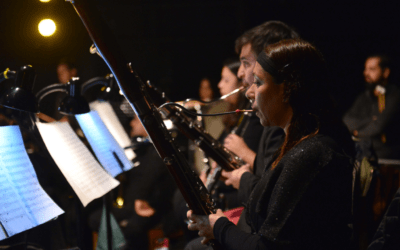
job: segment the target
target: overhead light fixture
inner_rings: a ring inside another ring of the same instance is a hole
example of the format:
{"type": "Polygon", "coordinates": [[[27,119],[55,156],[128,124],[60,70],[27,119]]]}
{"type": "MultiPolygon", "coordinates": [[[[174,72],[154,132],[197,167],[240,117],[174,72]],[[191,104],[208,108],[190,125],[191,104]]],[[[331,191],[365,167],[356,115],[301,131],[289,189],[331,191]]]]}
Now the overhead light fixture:
{"type": "Polygon", "coordinates": [[[49,37],[49,36],[53,35],[56,29],[56,25],[54,21],[51,19],[42,19],[38,25],[38,29],[40,34],[45,37],[49,37]]]}

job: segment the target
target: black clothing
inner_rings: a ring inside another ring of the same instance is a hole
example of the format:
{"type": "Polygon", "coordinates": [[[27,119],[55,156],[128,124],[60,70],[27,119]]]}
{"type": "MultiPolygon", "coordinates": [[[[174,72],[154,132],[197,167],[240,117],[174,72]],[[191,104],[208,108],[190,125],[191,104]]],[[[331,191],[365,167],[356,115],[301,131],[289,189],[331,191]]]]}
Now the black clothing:
{"type": "Polygon", "coordinates": [[[252,190],[268,167],[270,166],[275,158],[274,156],[277,151],[282,144],[284,140],[285,135],[283,130],[279,127],[265,127],[261,136],[255,160],[253,166],[253,174],[249,172],[243,174],[241,178],[238,192],[239,198],[241,202],[247,202],[248,199],[252,190]]]}
{"type": "MultiPolygon", "coordinates": [[[[124,206],[121,208],[112,207],[112,212],[118,223],[124,220],[128,224],[121,228],[127,242],[128,247],[135,247],[135,249],[147,249],[147,231],[162,221],[165,216],[172,208],[172,197],[175,190],[176,186],[168,170],[151,143],[145,143],[135,150],[136,156],[135,161],[141,164],[126,172],[126,181],[121,183],[123,191],[124,206]],[[150,217],[142,217],[136,214],[134,204],[136,199],[146,200],[151,207],[155,209],[155,214],[150,217]]],[[[89,222],[93,230],[97,231],[100,225],[101,212],[102,208],[90,215],[89,222]]],[[[121,187],[117,187],[115,191],[118,192],[121,187]]]]}
{"type": "Polygon", "coordinates": [[[379,112],[378,99],[368,90],[359,95],[350,110],[345,115],[343,120],[348,127],[350,131],[358,130],[358,136],[362,139],[371,139],[374,148],[379,158],[400,159],[400,134],[398,128],[400,124],[400,89],[394,85],[389,85],[386,87],[385,102],[385,108],[382,113],[379,112]],[[386,142],[381,141],[383,134],[386,138],[386,142]]]}
{"type": "MultiPolygon", "coordinates": [[[[243,118],[237,126],[237,129],[234,129],[235,134],[241,136],[248,147],[255,152],[257,151],[264,128],[260,123],[259,119],[254,112],[247,115],[244,115],[243,118]]],[[[217,180],[215,185],[214,190],[211,190],[213,199],[217,202],[217,208],[224,209],[222,210],[243,206],[243,201],[239,199],[238,191],[231,186],[226,186],[224,182],[220,180],[217,180]]],[[[176,217],[180,219],[180,221],[187,219],[186,214],[188,209],[185,205],[184,199],[181,194],[177,194],[176,203],[174,203],[174,208],[176,212],[176,217]]],[[[183,229],[185,233],[186,239],[187,242],[195,237],[199,237],[198,236],[197,232],[189,231],[186,224],[183,224],[184,228],[183,229]]],[[[222,144],[226,136],[229,134],[229,133],[225,130],[218,139],[222,144]]],[[[202,249],[203,245],[200,246],[202,249]]],[[[241,222],[238,223],[242,224],[241,222]]]]}
{"type": "Polygon", "coordinates": [[[400,236],[399,238],[400,232],[400,189],[399,187],[394,198],[390,204],[388,209],[382,221],[379,226],[377,231],[371,244],[369,245],[368,250],[394,250],[400,249],[400,236]]]}
{"type": "Polygon", "coordinates": [[[172,177],[164,163],[151,143],[135,150],[137,157],[135,158],[135,162],[140,162],[139,166],[134,168],[128,172],[129,176],[128,178],[129,182],[127,187],[125,193],[131,201],[138,199],[146,200],[156,211],[170,210],[172,197],[176,187],[175,183],[172,177]]]}
{"type": "Polygon", "coordinates": [[[252,234],[245,233],[225,218],[218,219],[214,227],[214,237],[222,244],[225,249],[344,249],[350,245],[351,231],[347,225],[351,224],[352,190],[352,177],[354,150],[349,135],[344,135],[347,131],[341,130],[343,138],[335,134],[329,135],[321,130],[320,134],[304,140],[290,150],[285,155],[274,169],[268,169],[254,188],[247,205],[247,221],[252,229],[252,234]]]}
{"type": "MultiPolygon", "coordinates": [[[[249,115],[245,115],[243,119],[238,126],[237,131],[236,129],[235,134],[241,136],[246,144],[252,151],[257,152],[262,134],[265,128],[260,124],[260,121],[254,112],[249,115]]],[[[242,206],[243,201],[247,201],[239,198],[237,190],[231,186],[226,186],[224,182],[218,179],[213,196],[216,201],[220,200],[220,194],[224,194],[221,204],[219,204],[219,208],[224,209],[229,209],[242,206]]],[[[222,143],[227,135],[227,133],[223,133],[218,140],[222,143]]]]}
{"type": "MultiPolygon", "coordinates": [[[[260,123],[260,119],[256,116],[254,112],[248,115],[244,115],[243,119],[237,127],[233,132],[243,138],[243,139],[246,144],[252,151],[257,152],[258,146],[260,141],[260,137],[263,132],[263,127],[260,123]]],[[[222,144],[224,140],[227,135],[228,135],[227,131],[224,131],[218,139],[222,144]]]]}
{"type": "MultiPolygon", "coordinates": [[[[242,175],[238,191],[238,197],[239,201],[243,203],[247,202],[253,189],[260,179],[263,174],[272,164],[276,157],[275,153],[276,153],[284,141],[285,135],[284,131],[279,127],[264,127],[264,129],[259,145],[255,160],[253,166],[253,173],[247,172],[242,175]]],[[[248,232],[252,231],[245,221],[246,208],[244,208],[237,225],[242,231],[248,232]]]]}

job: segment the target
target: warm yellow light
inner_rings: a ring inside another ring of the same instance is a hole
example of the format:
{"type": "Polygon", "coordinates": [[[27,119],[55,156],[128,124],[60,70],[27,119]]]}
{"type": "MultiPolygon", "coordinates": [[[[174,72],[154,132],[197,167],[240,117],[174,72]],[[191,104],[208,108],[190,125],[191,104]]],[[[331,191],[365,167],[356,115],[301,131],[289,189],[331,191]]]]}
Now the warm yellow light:
{"type": "Polygon", "coordinates": [[[124,199],[121,197],[117,197],[116,201],[116,205],[118,208],[122,208],[124,204],[124,199]]]}
{"type": "Polygon", "coordinates": [[[40,2],[50,2],[50,0],[40,0],[40,2]]]}
{"type": "Polygon", "coordinates": [[[38,26],[39,31],[41,35],[47,37],[53,35],[56,29],[56,26],[53,20],[49,19],[45,19],[41,21],[40,22],[38,26]]]}

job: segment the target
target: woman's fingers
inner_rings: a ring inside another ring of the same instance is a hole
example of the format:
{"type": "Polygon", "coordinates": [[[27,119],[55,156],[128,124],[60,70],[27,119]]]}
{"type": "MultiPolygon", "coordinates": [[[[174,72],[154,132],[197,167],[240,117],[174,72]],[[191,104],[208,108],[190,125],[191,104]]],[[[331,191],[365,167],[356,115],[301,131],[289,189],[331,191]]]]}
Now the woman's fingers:
{"type": "Polygon", "coordinates": [[[188,210],[187,215],[188,220],[194,221],[193,220],[194,215],[193,217],[193,211],[192,210],[188,210]]]}
{"type": "Polygon", "coordinates": [[[222,176],[228,179],[229,177],[230,179],[230,177],[232,173],[233,172],[229,171],[222,170],[221,172],[221,176],[222,176]]]}
{"type": "MultiPolygon", "coordinates": [[[[187,213],[187,217],[189,220],[188,229],[192,231],[194,231],[199,230],[198,235],[202,237],[207,237],[208,239],[204,242],[208,242],[210,238],[211,239],[214,238],[213,233],[213,226],[211,226],[210,221],[210,215],[212,218],[213,224],[214,226],[215,222],[221,215],[216,217],[215,214],[207,215],[199,215],[193,214],[193,210],[189,210],[187,213]]],[[[217,211],[221,211],[222,214],[222,210],[219,210],[217,211]]]]}

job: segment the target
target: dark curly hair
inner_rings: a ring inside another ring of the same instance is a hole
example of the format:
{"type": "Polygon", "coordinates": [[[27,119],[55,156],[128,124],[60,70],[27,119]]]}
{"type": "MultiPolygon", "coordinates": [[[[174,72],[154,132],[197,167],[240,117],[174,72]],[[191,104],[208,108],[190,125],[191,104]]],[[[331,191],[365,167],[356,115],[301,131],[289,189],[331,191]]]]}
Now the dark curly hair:
{"type": "Polygon", "coordinates": [[[239,54],[243,46],[250,43],[253,51],[256,56],[261,52],[269,45],[277,42],[283,39],[292,39],[299,38],[299,34],[291,27],[284,23],[280,21],[268,21],[251,29],[247,31],[237,38],[235,42],[235,50],[237,54],[239,54]]]}

